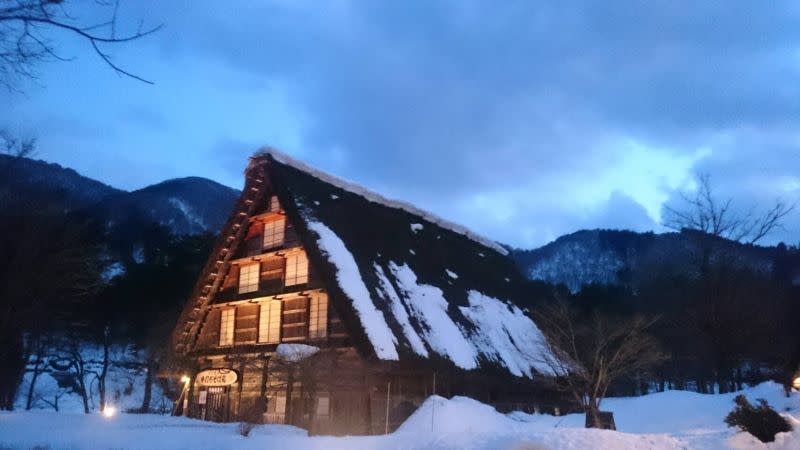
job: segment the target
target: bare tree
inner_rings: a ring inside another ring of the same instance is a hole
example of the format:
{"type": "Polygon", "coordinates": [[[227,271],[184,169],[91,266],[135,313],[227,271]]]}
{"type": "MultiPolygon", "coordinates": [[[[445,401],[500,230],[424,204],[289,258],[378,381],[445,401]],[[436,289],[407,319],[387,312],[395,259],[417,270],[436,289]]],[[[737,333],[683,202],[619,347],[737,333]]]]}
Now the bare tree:
{"type": "Polygon", "coordinates": [[[700,174],[698,178],[698,188],[694,194],[681,192],[684,207],[675,207],[665,206],[665,217],[662,223],[667,228],[678,231],[686,229],[700,231],[710,235],[743,243],[754,244],[782,226],[782,220],[794,209],[794,205],[788,204],[781,200],[777,200],[764,214],[757,215],[752,212],[744,213],[739,213],[732,209],[733,203],[733,198],[721,201],[715,197],[709,174],[700,174]]]}
{"type": "Polygon", "coordinates": [[[22,137],[17,135],[6,129],[0,129],[0,152],[6,155],[14,157],[31,157],[35,151],[36,143],[36,138],[32,137],[22,137]]]}
{"type": "Polygon", "coordinates": [[[587,317],[582,317],[562,299],[553,304],[540,308],[535,314],[536,321],[546,338],[547,351],[539,357],[557,377],[554,381],[557,387],[571,394],[587,415],[586,427],[605,428],[600,413],[600,406],[611,384],[622,377],[650,369],[664,359],[654,338],[646,332],[657,321],[639,316],[615,319],[596,312],[587,317]]]}
{"type": "Polygon", "coordinates": [[[86,23],[72,16],[68,9],[69,0],[0,0],[0,82],[8,88],[13,88],[18,78],[37,78],[36,67],[43,62],[52,61],[68,61],[69,59],[58,54],[55,44],[44,34],[49,31],[62,31],[85,40],[99,58],[119,75],[129,77],[149,84],[153,83],[123,68],[113,61],[106,48],[111,45],[120,44],[137,40],[159,30],[161,25],[145,28],[141,22],[135,31],[123,34],[117,34],[119,0],[95,0],[95,6],[109,9],[108,18],[98,22],[86,23]]]}

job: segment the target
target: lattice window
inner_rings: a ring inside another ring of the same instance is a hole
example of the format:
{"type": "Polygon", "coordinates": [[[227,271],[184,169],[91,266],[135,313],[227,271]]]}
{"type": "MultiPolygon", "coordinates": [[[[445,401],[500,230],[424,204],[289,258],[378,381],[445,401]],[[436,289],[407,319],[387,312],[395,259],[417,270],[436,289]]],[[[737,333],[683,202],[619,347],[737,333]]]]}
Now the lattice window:
{"type": "Polygon", "coordinates": [[[244,265],[240,267],[239,278],[239,284],[238,293],[241,294],[258,291],[259,285],[260,264],[258,262],[250,264],[244,265]]]}
{"type": "Polygon", "coordinates": [[[308,260],[304,252],[298,252],[288,256],[286,262],[285,286],[289,286],[308,283],[309,277],[308,273],[309,269],[308,260]]]}
{"type": "Polygon", "coordinates": [[[293,340],[302,340],[307,337],[308,325],[308,299],[304,297],[286,300],[283,305],[282,318],[282,341],[293,340]]]}
{"type": "Polygon", "coordinates": [[[233,344],[234,335],[234,331],[235,309],[233,308],[222,309],[220,324],[219,346],[229,346],[233,344]]]}
{"type": "Polygon", "coordinates": [[[312,296],[310,300],[309,311],[309,339],[325,338],[327,334],[328,314],[328,298],[326,294],[318,294],[312,296]]]}
{"type": "Polygon", "coordinates": [[[260,314],[259,327],[258,342],[263,343],[280,343],[281,317],[281,310],[282,302],[279,300],[269,300],[271,301],[262,302],[260,306],[260,314]]]}
{"type": "Polygon", "coordinates": [[[280,219],[264,223],[263,238],[263,249],[270,249],[282,246],[284,244],[285,234],[285,226],[286,222],[284,218],[280,218],[280,219]]]}
{"type": "Polygon", "coordinates": [[[270,197],[269,210],[271,212],[277,212],[281,210],[280,204],[278,198],[278,197],[274,195],[270,197]]]}

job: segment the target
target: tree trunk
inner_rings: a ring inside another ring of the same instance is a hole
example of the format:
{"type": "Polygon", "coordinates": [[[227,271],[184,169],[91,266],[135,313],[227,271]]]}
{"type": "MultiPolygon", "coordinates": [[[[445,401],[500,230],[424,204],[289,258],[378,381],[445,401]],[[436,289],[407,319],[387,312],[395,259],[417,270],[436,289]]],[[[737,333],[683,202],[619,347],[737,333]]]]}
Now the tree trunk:
{"type": "Polygon", "coordinates": [[[101,372],[97,375],[99,400],[100,406],[100,411],[104,411],[106,406],[106,380],[110,363],[110,330],[107,325],[104,330],[103,343],[103,356],[101,372]]]}
{"type": "Polygon", "coordinates": [[[154,358],[148,357],[146,369],[146,374],[144,382],[144,391],[143,400],[140,408],[140,412],[145,413],[149,412],[152,396],[153,374],[156,369],[156,364],[154,358]]]}
{"type": "Polygon", "coordinates": [[[40,370],[39,361],[37,360],[36,364],[33,369],[31,379],[26,398],[26,405],[25,409],[29,411],[32,409],[35,386],[37,381],[40,374],[40,370]]]}
{"type": "Polygon", "coordinates": [[[13,410],[17,392],[22,381],[27,360],[26,353],[23,348],[22,336],[15,330],[0,330],[0,364],[0,410],[13,410]]]}
{"type": "Polygon", "coordinates": [[[594,428],[601,429],[616,430],[615,422],[613,417],[613,413],[611,412],[600,411],[598,406],[595,403],[591,403],[586,409],[585,428],[594,428]]]}
{"type": "Polygon", "coordinates": [[[83,404],[85,414],[89,414],[90,410],[88,394],[84,381],[80,381],[79,384],[80,388],[80,392],[79,393],[81,396],[83,404]]]}
{"type": "Polygon", "coordinates": [[[37,337],[35,345],[36,351],[36,360],[31,372],[32,374],[26,397],[26,410],[32,410],[33,402],[36,384],[40,375],[44,370],[42,365],[44,362],[44,345],[40,337],[37,337]]]}

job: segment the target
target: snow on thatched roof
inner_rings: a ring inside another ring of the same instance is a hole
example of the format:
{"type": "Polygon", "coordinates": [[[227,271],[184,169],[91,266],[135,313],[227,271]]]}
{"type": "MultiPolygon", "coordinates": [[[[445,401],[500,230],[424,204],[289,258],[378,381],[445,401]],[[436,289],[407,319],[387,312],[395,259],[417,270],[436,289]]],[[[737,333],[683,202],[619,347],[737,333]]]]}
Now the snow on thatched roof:
{"type": "Polygon", "coordinates": [[[357,319],[362,337],[379,360],[434,359],[443,360],[465,370],[496,367],[518,376],[531,376],[535,373],[550,373],[543,364],[544,339],[536,325],[522,310],[533,301],[526,295],[524,278],[498,245],[478,240],[471,234],[405,204],[391,201],[270,150],[254,156],[251,165],[263,165],[289,217],[306,230],[304,244],[313,264],[323,267],[333,299],[345,308],[344,313],[357,319]],[[487,244],[497,252],[486,251],[487,244]]]}

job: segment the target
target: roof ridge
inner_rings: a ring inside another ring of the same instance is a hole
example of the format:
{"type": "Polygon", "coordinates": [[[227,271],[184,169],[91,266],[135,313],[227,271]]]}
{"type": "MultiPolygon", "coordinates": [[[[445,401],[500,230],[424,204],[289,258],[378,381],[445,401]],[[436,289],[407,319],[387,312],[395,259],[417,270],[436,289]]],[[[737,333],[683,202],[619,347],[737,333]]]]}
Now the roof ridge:
{"type": "Polygon", "coordinates": [[[506,256],[509,252],[497,242],[474,232],[464,226],[448,220],[428,211],[419,208],[407,202],[388,198],[376,192],[370,190],[358,184],[319,170],[285,153],[271,147],[265,146],[258,150],[252,157],[269,156],[278,162],[287,165],[346,191],[360,196],[370,201],[392,208],[402,210],[440,227],[462,235],[479,244],[506,256]]]}

